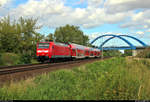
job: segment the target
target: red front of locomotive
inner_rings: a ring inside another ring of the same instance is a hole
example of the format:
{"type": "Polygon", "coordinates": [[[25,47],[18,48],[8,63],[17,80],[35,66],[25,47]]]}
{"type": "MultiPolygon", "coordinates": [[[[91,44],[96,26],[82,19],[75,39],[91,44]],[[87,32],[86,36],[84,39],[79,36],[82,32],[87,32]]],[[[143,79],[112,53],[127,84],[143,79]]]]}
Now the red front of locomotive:
{"type": "Polygon", "coordinates": [[[46,60],[52,60],[62,58],[60,59],[65,58],[70,58],[71,56],[70,48],[69,45],[61,43],[53,42],[41,42],[37,44],[37,50],[36,54],[37,54],[38,61],[43,62],[46,60]]]}
{"type": "Polygon", "coordinates": [[[53,42],[41,42],[37,44],[36,54],[39,61],[43,61],[51,58],[52,54],[51,51],[52,53],[52,47],[51,47],[53,44],[53,42]]]}

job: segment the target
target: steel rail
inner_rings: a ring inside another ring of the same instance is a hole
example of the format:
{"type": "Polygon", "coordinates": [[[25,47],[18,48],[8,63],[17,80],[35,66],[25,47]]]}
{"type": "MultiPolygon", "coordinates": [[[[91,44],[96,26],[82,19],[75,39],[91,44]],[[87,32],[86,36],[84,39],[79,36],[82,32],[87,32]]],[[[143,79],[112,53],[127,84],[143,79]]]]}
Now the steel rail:
{"type": "Polygon", "coordinates": [[[92,58],[89,59],[87,59],[81,60],[83,59],[80,60],[70,61],[58,63],[54,63],[42,64],[36,64],[22,65],[20,67],[18,66],[12,66],[11,68],[11,66],[3,68],[0,69],[0,75],[10,74],[20,72],[29,71],[39,69],[49,68],[55,66],[55,67],[64,65],[68,64],[68,65],[77,63],[86,62],[88,60],[96,60],[101,58],[94,59],[92,58]]]}

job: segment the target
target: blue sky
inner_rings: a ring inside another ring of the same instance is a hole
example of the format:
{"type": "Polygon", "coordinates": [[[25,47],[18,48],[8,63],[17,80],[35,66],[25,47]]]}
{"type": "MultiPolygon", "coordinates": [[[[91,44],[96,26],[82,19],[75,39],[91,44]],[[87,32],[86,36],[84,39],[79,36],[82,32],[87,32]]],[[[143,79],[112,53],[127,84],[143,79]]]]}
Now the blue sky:
{"type": "MultiPolygon", "coordinates": [[[[80,28],[84,33],[85,34],[89,36],[90,40],[91,41],[98,36],[102,35],[103,34],[110,34],[110,33],[119,35],[120,34],[126,34],[137,37],[138,38],[145,42],[146,44],[150,45],[150,15],[149,17],[150,9],[150,1],[148,0],[0,0],[0,6],[1,4],[0,11],[0,17],[3,17],[8,15],[8,14],[12,17],[17,19],[17,18],[21,16],[26,17],[32,17],[39,18],[38,24],[44,26],[39,30],[38,30],[40,33],[46,35],[50,33],[54,33],[56,28],[68,24],[78,26],[80,26],[80,28]],[[5,9],[5,8],[9,8],[10,9],[5,9]]],[[[110,45],[115,42],[116,45],[125,45],[124,42],[117,39],[114,39],[107,44],[110,45]]],[[[136,45],[138,45],[138,43],[129,39],[131,41],[136,45]]]]}
{"type": "Polygon", "coordinates": [[[27,2],[29,0],[14,0],[13,2],[15,7],[21,4],[23,4],[27,2]]]}
{"type": "Polygon", "coordinates": [[[86,8],[87,6],[87,2],[85,1],[84,3],[83,0],[66,0],[65,2],[65,6],[68,6],[72,8],[86,8]],[[83,3],[82,4],[82,2],[83,2],[83,3]]]}

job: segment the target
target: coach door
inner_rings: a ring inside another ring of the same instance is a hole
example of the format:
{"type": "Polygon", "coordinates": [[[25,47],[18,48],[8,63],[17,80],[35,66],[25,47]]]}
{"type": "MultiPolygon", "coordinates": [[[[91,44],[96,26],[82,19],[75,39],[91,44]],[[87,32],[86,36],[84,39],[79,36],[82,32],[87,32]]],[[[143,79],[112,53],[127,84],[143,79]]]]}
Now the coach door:
{"type": "Polygon", "coordinates": [[[55,47],[56,46],[52,45],[52,58],[55,58],[55,47]]]}

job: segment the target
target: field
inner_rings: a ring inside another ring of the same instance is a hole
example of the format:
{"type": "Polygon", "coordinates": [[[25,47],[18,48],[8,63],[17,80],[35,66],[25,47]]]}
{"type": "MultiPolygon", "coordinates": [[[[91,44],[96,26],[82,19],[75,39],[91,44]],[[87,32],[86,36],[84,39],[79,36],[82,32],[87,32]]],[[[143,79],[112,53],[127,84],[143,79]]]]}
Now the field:
{"type": "Polygon", "coordinates": [[[83,65],[77,68],[60,70],[46,74],[41,75],[34,78],[19,82],[20,83],[13,83],[13,82],[9,85],[5,85],[4,87],[0,88],[0,100],[150,100],[150,60],[148,59],[136,59],[125,57],[127,58],[119,57],[115,57],[108,60],[102,61],[98,61],[90,64],[83,65]]]}

